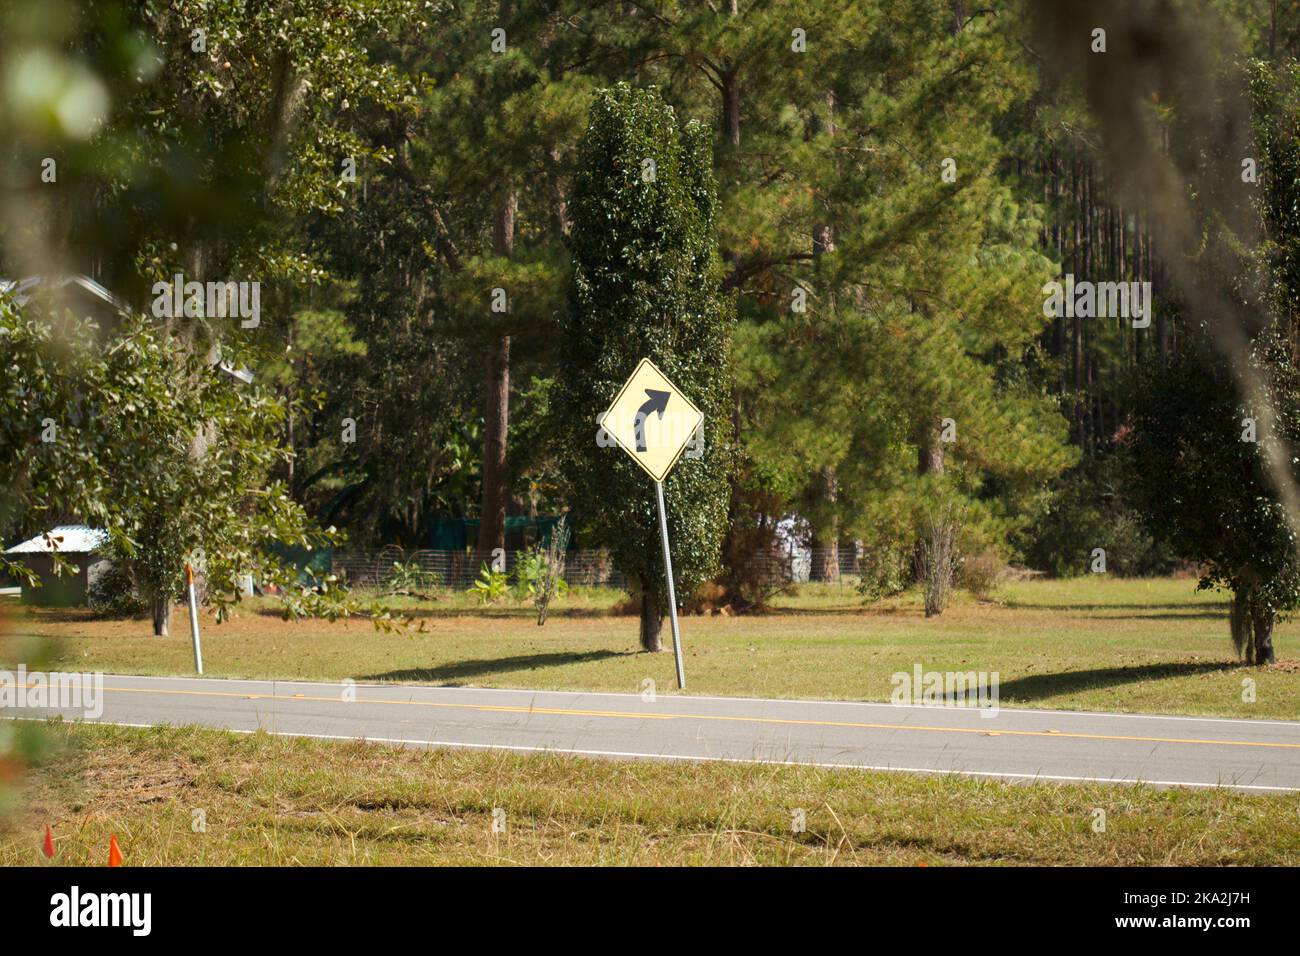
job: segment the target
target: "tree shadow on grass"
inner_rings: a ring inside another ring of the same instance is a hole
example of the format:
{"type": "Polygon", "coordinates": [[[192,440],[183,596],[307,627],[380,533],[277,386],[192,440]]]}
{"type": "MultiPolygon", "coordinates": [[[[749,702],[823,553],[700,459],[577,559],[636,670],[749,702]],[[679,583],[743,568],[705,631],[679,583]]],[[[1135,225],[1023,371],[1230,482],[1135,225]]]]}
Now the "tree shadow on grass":
{"type": "Polygon", "coordinates": [[[1244,666],[1235,661],[1206,661],[1202,662],[1178,662],[1103,668],[1036,675],[1028,675],[999,683],[999,697],[1004,702],[1029,702],[1075,692],[1099,689],[1144,681],[1170,679],[1239,668],[1244,666]]]}
{"type": "Polygon", "coordinates": [[[13,620],[34,623],[60,624],[69,623],[84,623],[109,620],[144,620],[149,618],[146,613],[133,614],[119,614],[82,606],[74,607],[59,607],[21,604],[12,606],[13,620]]]}
{"type": "Polygon", "coordinates": [[[1229,612],[1228,602],[1190,605],[1186,603],[1170,604],[1157,604],[1137,603],[1127,604],[1111,603],[1079,604],[1047,604],[1007,601],[1001,603],[1001,607],[1010,610],[1022,610],[1088,612],[1124,611],[1141,612],[1172,612],[1168,613],[1151,613],[1113,614],[1108,616],[1157,619],[1195,617],[1223,617],[1229,612]]]}
{"type": "MultiPolygon", "coordinates": [[[[1019,611],[1094,613],[1109,619],[1164,620],[1225,618],[1229,609],[1228,603],[1199,604],[1149,604],[1139,603],[1125,604],[1107,603],[1085,604],[1045,604],[995,600],[978,600],[973,604],[953,604],[949,610],[961,610],[972,606],[1000,610],[1019,611]]],[[[846,598],[845,603],[815,607],[772,606],[761,611],[756,615],[823,616],[886,617],[924,617],[921,604],[882,605],[846,598]]]]}
{"type": "Polygon", "coordinates": [[[549,653],[489,659],[471,659],[423,668],[411,668],[359,676],[356,680],[379,682],[416,682],[455,685],[467,679],[544,668],[599,661],[611,658],[634,656],[637,652],[620,652],[602,650],[586,652],[549,653]]]}
{"type": "Polygon", "coordinates": [[[1106,616],[1114,619],[1131,620],[1167,620],[1208,619],[1226,621],[1227,608],[1199,611],[1186,610],[1186,611],[1151,614],[1115,614],[1106,616]]]}
{"type": "Polygon", "coordinates": [[[847,604],[830,605],[823,607],[800,607],[774,606],[756,611],[745,612],[739,617],[763,617],[786,616],[804,617],[835,616],[869,617],[906,616],[923,616],[923,608],[919,605],[912,607],[882,607],[869,604],[847,604]]]}

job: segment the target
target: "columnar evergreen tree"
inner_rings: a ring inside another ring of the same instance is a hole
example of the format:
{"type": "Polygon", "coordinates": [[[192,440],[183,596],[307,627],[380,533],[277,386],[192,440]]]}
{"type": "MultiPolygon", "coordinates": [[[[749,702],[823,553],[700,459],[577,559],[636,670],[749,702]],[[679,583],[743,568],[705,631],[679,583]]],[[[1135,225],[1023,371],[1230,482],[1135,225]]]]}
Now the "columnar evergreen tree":
{"type": "Polygon", "coordinates": [[[646,650],[661,650],[660,631],[667,600],[653,485],[643,471],[618,448],[598,446],[596,416],[606,408],[640,359],[647,356],[705,413],[705,441],[700,457],[684,456],[664,483],[678,595],[687,595],[717,572],[728,501],[728,345],[733,310],[719,291],[720,267],[715,234],[716,200],[707,130],[695,122],[682,127],[657,90],[620,85],[597,95],[580,152],[571,200],[573,273],[562,328],[560,388],[556,406],[566,437],[567,471],[578,532],[586,544],[608,546],[641,601],[641,643],[646,650]]]}

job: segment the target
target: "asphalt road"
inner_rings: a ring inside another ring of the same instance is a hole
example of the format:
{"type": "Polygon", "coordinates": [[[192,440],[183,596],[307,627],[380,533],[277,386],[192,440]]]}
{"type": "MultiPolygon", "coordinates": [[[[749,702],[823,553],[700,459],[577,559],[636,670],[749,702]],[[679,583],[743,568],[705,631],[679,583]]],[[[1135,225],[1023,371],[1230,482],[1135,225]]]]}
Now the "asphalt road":
{"type": "Polygon", "coordinates": [[[123,725],[197,725],[238,731],[423,746],[542,751],[624,758],[769,762],[1027,780],[1141,782],[1158,785],[1224,786],[1254,791],[1300,791],[1300,723],[1290,722],[1001,709],[995,715],[954,707],[661,695],[651,700],[638,695],[382,685],[110,676],[104,678],[102,714],[96,718],[74,709],[5,707],[0,717],[37,718],[59,713],[70,719],[93,719],[123,725]]]}

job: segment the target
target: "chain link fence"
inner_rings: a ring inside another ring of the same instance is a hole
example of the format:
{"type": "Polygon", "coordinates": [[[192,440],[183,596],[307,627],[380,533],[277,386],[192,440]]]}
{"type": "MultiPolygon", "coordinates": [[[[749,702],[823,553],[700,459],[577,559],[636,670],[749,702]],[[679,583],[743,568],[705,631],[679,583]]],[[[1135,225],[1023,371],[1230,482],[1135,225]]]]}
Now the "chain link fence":
{"type": "MultiPolygon", "coordinates": [[[[470,551],[424,550],[409,551],[393,546],[375,551],[337,552],[332,557],[332,571],[356,589],[376,590],[400,588],[465,590],[474,584],[485,561],[470,551]]],[[[817,584],[818,590],[856,592],[861,573],[862,555],[849,546],[836,549],[797,548],[787,552],[771,552],[753,558],[749,570],[769,583],[773,593],[791,584],[817,584]]],[[[626,580],[607,550],[574,550],[567,552],[563,576],[569,587],[597,587],[626,588],[626,580]]],[[[505,573],[512,578],[529,551],[507,551],[503,553],[505,573]]]]}

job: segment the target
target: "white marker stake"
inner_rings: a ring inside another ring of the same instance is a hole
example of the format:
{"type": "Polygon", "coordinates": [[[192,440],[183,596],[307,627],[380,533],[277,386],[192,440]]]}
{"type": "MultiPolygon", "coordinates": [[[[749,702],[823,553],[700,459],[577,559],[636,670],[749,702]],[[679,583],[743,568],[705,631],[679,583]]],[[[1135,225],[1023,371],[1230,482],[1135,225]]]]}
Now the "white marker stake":
{"type": "Polygon", "coordinates": [[[197,602],[192,567],[188,562],[186,568],[188,587],[188,599],[192,639],[196,670],[199,675],[203,675],[203,668],[199,629],[197,602]]]}
{"type": "Polygon", "coordinates": [[[685,690],[685,683],[681,641],[678,622],[673,575],[666,518],[666,511],[662,483],[656,480],[655,485],[657,497],[660,527],[670,608],[670,615],[678,683],[681,690],[685,690]]]}

